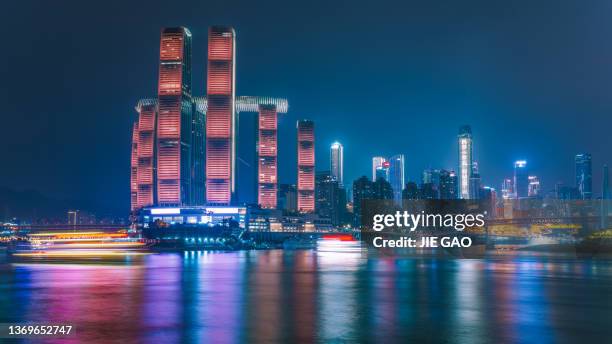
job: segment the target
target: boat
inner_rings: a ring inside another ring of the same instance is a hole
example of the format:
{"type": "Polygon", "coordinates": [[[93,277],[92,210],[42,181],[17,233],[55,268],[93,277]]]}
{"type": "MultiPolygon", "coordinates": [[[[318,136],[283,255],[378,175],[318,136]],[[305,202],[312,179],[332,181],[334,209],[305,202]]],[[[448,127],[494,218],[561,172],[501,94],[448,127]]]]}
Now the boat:
{"type": "Polygon", "coordinates": [[[126,231],[110,232],[86,231],[69,231],[65,232],[46,232],[26,234],[24,238],[11,241],[7,251],[10,257],[15,260],[54,261],[89,261],[124,260],[128,258],[139,257],[148,254],[148,244],[140,239],[130,237],[126,231]]]}

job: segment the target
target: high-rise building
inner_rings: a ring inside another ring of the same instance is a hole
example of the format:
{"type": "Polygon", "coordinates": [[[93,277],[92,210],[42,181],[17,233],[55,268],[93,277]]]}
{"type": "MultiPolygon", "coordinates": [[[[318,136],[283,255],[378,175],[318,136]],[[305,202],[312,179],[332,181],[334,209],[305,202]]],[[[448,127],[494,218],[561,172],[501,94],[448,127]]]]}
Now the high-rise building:
{"type": "Polygon", "coordinates": [[[389,161],[384,161],[381,166],[380,166],[376,168],[375,177],[373,180],[375,181],[379,179],[383,179],[389,181],[389,169],[390,165],[389,161]]]}
{"type": "Polygon", "coordinates": [[[299,120],[297,123],[297,139],[298,143],[297,154],[298,155],[297,162],[298,165],[297,188],[298,193],[297,198],[297,203],[298,211],[302,213],[311,213],[315,211],[315,177],[314,173],[315,167],[315,152],[314,147],[315,141],[314,126],[314,122],[307,120],[299,120]]]}
{"type": "Polygon", "coordinates": [[[138,184],[137,180],[138,172],[138,160],[137,156],[138,150],[138,123],[137,121],[133,124],[132,135],[131,163],[130,184],[131,207],[131,211],[135,211],[138,207],[138,184]]]}
{"type": "Polygon", "coordinates": [[[423,183],[421,186],[419,193],[420,195],[420,199],[430,200],[433,199],[438,199],[438,195],[435,187],[433,183],[423,183]]]}
{"type": "Polygon", "coordinates": [[[405,184],[405,160],[403,154],[399,154],[389,158],[389,182],[393,190],[393,198],[396,204],[401,205],[402,199],[402,191],[405,184]]]}
{"type": "Polygon", "coordinates": [[[528,197],[529,182],[528,177],[527,162],[524,160],[519,160],[514,163],[514,180],[513,184],[515,193],[514,194],[516,198],[524,198],[528,197]]]}
{"type": "Polygon", "coordinates": [[[209,31],[208,52],[207,87],[206,141],[206,198],[208,204],[227,205],[231,203],[235,185],[236,124],[235,105],[235,32],[233,28],[227,27],[211,27],[209,31]]]}
{"type": "Polygon", "coordinates": [[[441,199],[457,199],[457,176],[454,171],[440,170],[439,185],[439,194],[441,199]]]}
{"type": "Polygon", "coordinates": [[[290,213],[293,213],[297,211],[297,190],[296,185],[288,184],[279,184],[278,201],[278,208],[286,211],[290,213]]]}
{"type": "Polygon", "coordinates": [[[258,203],[262,208],[273,209],[277,208],[277,176],[278,172],[277,165],[277,111],[275,105],[260,105],[259,113],[258,132],[258,145],[257,149],[258,159],[258,203]]]}
{"type": "Polygon", "coordinates": [[[608,166],[604,164],[603,168],[602,185],[602,199],[607,200],[608,200],[612,199],[611,190],[610,191],[609,180],[609,175],[608,166]]]}
{"type": "Polygon", "coordinates": [[[433,199],[440,199],[440,186],[441,170],[437,169],[427,169],[423,171],[422,181],[422,185],[428,184],[432,186],[428,187],[428,195],[433,199]]]}
{"type": "Polygon", "coordinates": [[[541,191],[539,178],[536,176],[529,176],[528,179],[528,197],[536,197],[540,196],[541,191]]]}
{"type": "Polygon", "coordinates": [[[157,142],[157,195],[158,203],[162,205],[177,205],[190,204],[191,178],[191,148],[192,114],[191,85],[191,45],[192,37],[190,31],[182,26],[175,28],[164,28],[161,34],[158,91],[157,142]]]}
{"type": "Polygon", "coordinates": [[[373,199],[373,183],[365,176],[363,176],[353,182],[353,211],[354,217],[353,221],[355,228],[360,228],[362,223],[361,219],[362,211],[362,202],[367,199],[373,199]]]}
{"type": "Polygon", "coordinates": [[[514,195],[514,188],[513,179],[509,178],[505,178],[502,183],[501,192],[502,190],[502,199],[512,199],[516,198],[514,195]]]}
{"type": "Polygon", "coordinates": [[[460,127],[458,138],[459,173],[459,195],[461,199],[471,199],[470,190],[470,182],[471,174],[473,169],[472,164],[473,155],[472,146],[472,136],[471,127],[467,125],[460,127]]]}
{"type": "Polygon", "coordinates": [[[477,162],[473,160],[472,168],[472,172],[469,180],[470,190],[470,198],[473,199],[480,199],[481,179],[477,162]]]}
{"type": "Polygon", "coordinates": [[[592,174],[591,155],[587,153],[583,153],[575,155],[575,165],[576,187],[580,194],[581,199],[592,199],[592,174]]]}
{"type": "Polygon", "coordinates": [[[317,214],[321,217],[330,219],[332,225],[337,226],[340,224],[344,216],[346,205],[346,198],[344,189],[340,187],[339,182],[333,177],[329,171],[316,173],[316,185],[315,189],[317,214]]]}
{"type": "Polygon", "coordinates": [[[139,131],[136,140],[138,141],[137,160],[138,167],[137,180],[137,209],[155,204],[156,190],[156,175],[155,171],[156,163],[156,136],[157,114],[157,101],[154,99],[142,99],[137,104],[136,109],[138,116],[138,123],[139,131]]]}
{"type": "Polygon", "coordinates": [[[561,183],[557,183],[555,186],[555,190],[556,198],[562,200],[571,200],[578,199],[580,198],[580,194],[577,188],[569,186],[564,185],[561,183]]]}
{"type": "Polygon", "coordinates": [[[394,200],[394,191],[390,183],[380,177],[379,179],[372,183],[372,198],[378,200],[394,200]]]}
{"type": "Polygon", "coordinates": [[[331,145],[330,152],[330,169],[332,178],[338,182],[341,187],[344,185],[343,182],[343,146],[339,142],[335,142],[331,145]]]}
{"type": "Polygon", "coordinates": [[[496,216],[497,200],[497,194],[495,189],[488,186],[483,186],[479,191],[479,198],[484,205],[486,205],[486,209],[488,217],[494,218],[496,216]]]}
{"type": "Polygon", "coordinates": [[[402,192],[402,199],[405,200],[415,200],[420,199],[420,194],[419,189],[416,183],[414,182],[408,182],[402,192]]]}
{"type": "Polygon", "coordinates": [[[206,201],[205,198],[205,182],[206,178],[205,171],[205,166],[206,162],[205,155],[205,134],[206,112],[195,100],[193,104],[192,131],[192,141],[191,150],[192,154],[191,159],[191,174],[192,178],[191,185],[192,189],[191,194],[191,205],[204,205],[206,201]]]}
{"type": "MultiPolygon", "coordinates": [[[[378,172],[383,166],[383,165],[386,161],[387,160],[383,157],[378,156],[372,158],[372,181],[376,181],[379,172],[378,172]]],[[[388,180],[388,177],[385,178],[388,180]]],[[[387,170],[384,171],[388,171],[388,168],[387,170]]]]}
{"type": "Polygon", "coordinates": [[[602,185],[602,197],[600,214],[601,220],[601,229],[608,229],[608,218],[610,210],[610,199],[612,199],[610,192],[609,183],[609,177],[608,166],[604,164],[603,168],[602,185]]]}

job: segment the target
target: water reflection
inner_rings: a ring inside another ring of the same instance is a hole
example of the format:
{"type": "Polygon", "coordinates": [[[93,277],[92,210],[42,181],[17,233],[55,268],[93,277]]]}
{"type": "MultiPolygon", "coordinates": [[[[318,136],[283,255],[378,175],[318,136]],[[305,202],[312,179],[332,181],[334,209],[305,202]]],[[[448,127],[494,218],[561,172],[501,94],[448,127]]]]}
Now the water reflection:
{"type": "Polygon", "coordinates": [[[200,343],[214,339],[219,342],[250,342],[378,341],[385,337],[401,341],[439,341],[463,343],[496,342],[526,342],[595,341],[610,338],[612,330],[608,323],[612,317],[612,261],[530,256],[514,256],[493,260],[396,259],[392,257],[366,258],[358,252],[325,252],[311,251],[192,252],[150,255],[142,261],[123,265],[59,265],[37,264],[23,265],[0,261],[0,322],[69,322],[77,325],[77,337],[72,342],[102,342],[109,338],[122,342],[172,342],[200,343]]]}

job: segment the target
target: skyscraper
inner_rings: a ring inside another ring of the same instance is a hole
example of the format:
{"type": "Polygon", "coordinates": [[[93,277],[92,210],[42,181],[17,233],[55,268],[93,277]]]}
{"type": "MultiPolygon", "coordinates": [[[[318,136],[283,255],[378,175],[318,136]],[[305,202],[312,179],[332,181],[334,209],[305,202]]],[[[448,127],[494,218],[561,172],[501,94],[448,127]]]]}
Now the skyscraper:
{"type": "Polygon", "coordinates": [[[210,27],[209,32],[208,50],[207,91],[206,137],[206,195],[207,203],[211,204],[226,205],[231,203],[235,185],[235,158],[236,148],[235,133],[236,127],[235,104],[235,32],[233,28],[227,27],[210,27]]]}
{"type": "Polygon", "coordinates": [[[330,152],[330,165],[331,177],[339,183],[340,187],[344,186],[343,185],[343,146],[339,142],[335,142],[331,145],[330,152]]]}
{"type": "Polygon", "coordinates": [[[401,205],[402,199],[402,191],[405,184],[405,174],[404,176],[405,163],[404,154],[399,154],[389,158],[389,182],[393,190],[393,198],[396,204],[401,205]]]}
{"type": "Polygon", "coordinates": [[[459,151],[458,149],[459,163],[459,194],[461,199],[471,199],[470,190],[470,180],[473,167],[472,166],[473,153],[472,150],[472,138],[471,127],[467,125],[460,127],[458,138],[458,143],[459,151]]]}
{"type": "Polygon", "coordinates": [[[362,221],[361,222],[362,208],[362,201],[368,199],[373,199],[373,183],[365,176],[363,176],[353,182],[353,205],[354,221],[353,221],[355,228],[360,228],[362,221]]]}
{"type": "Polygon", "coordinates": [[[576,187],[578,189],[581,199],[592,199],[592,174],[591,155],[587,153],[577,154],[575,157],[575,165],[576,187]]]}
{"type": "Polygon", "coordinates": [[[192,39],[190,31],[183,27],[162,29],[160,45],[160,59],[158,89],[157,144],[157,184],[158,202],[162,205],[181,205],[190,203],[191,179],[190,167],[191,151],[192,109],[191,96],[191,43],[192,39]]]}
{"type": "Polygon", "coordinates": [[[338,226],[343,219],[346,206],[346,198],[344,189],[340,187],[339,182],[333,177],[329,171],[316,172],[316,185],[315,189],[316,201],[316,210],[318,215],[324,218],[329,218],[333,226],[338,226]]]}
{"type": "Polygon", "coordinates": [[[515,198],[514,193],[514,186],[513,179],[509,178],[505,178],[502,183],[501,191],[502,193],[502,198],[505,199],[511,199],[515,198]]]}
{"type": "Polygon", "coordinates": [[[275,209],[277,206],[277,173],[277,113],[275,105],[260,105],[259,109],[258,136],[258,146],[257,150],[258,156],[258,203],[262,208],[275,209]]]}
{"type": "Polygon", "coordinates": [[[517,160],[514,165],[514,180],[513,184],[516,198],[524,198],[528,197],[529,182],[528,178],[527,163],[525,160],[517,160]]]}
{"type": "Polygon", "coordinates": [[[138,150],[138,123],[137,121],[133,123],[132,136],[131,162],[130,185],[131,207],[131,211],[135,211],[138,207],[138,201],[137,203],[138,195],[138,185],[137,181],[138,171],[138,160],[137,156],[138,150]]]}
{"type": "Polygon", "coordinates": [[[156,186],[155,179],[155,168],[156,146],[157,101],[154,99],[142,99],[137,104],[136,109],[138,116],[138,124],[139,130],[137,139],[138,141],[137,162],[138,166],[137,181],[138,196],[137,197],[137,207],[140,208],[153,205],[155,202],[155,190],[156,186]]]}
{"type": "Polygon", "coordinates": [[[402,196],[403,200],[415,200],[420,199],[420,194],[419,189],[416,183],[414,182],[408,182],[405,186],[404,190],[402,192],[402,196]]]}
{"type": "Polygon", "coordinates": [[[383,179],[387,181],[389,181],[389,169],[390,165],[389,161],[384,161],[381,166],[380,166],[376,168],[375,177],[373,180],[375,181],[382,178],[383,179]]]}
{"type": "Polygon", "coordinates": [[[472,199],[480,199],[481,179],[480,174],[478,169],[478,165],[476,161],[473,161],[472,167],[472,171],[471,175],[469,179],[470,191],[469,191],[471,200],[472,199]]]}
{"type": "Polygon", "coordinates": [[[609,177],[608,166],[604,164],[603,168],[602,185],[602,199],[607,200],[608,200],[612,199],[610,192],[609,181],[609,177]]]}
{"type": "Polygon", "coordinates": [[[608,229],[608,218],[610,207],[610,200],[611,198],[609,186],[609,177],[608,166],[604,164],[603,168],[602,185],[602,195],[600,215],[601,221],[601,229],[608,229]]]}
{"type": "Polygon", "coordinates": [[[538,197],[540,194],[540,182],[538,177],[536,176],[529,176],[528,179],[528,197],[538,197]]]}
{"type": "Polygon", "coordinates": [[[297,161],[298,165],[297,188],[298,189],[297,202],[298,211],[302,213],[311,213],[315,211],[315,197],[314,193],[315,189],[315,177],[314,173],[315,169],[315,155],[314,144],[315,140],[314,131],[314,122],[307,120],[299,120],[297,123],[297,138],[298,142],[297,152],[298,156],[297,161]]]}
{"type": "Polygon", "coordinates": [[[431,185],[427,186],[429,198],[434,199],[440,199],[440,186],[441,170],[437,169],[427,169],[423,171],[422,181],[422,185],[431,185]]]}
{"type": "Polygon", "coordinates": [[[372,180],[375,181],[376,181],[377,176],[377,172],[383,165],[386,161],[387,160],[383,157],[378,156],[372,158],[372,180]]]}
{"type": "Polygon", "coordinates": [[[444,170],[440,170],[439,183],[439,194],[441,199],[457,199],[457,177],[455,171],[449,171],[442,169],[444,170]]]}

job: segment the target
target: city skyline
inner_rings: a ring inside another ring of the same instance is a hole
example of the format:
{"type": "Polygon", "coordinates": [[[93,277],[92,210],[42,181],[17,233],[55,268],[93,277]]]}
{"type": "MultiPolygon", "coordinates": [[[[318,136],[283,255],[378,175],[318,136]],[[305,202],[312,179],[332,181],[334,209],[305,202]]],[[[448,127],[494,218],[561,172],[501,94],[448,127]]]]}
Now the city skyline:
{"type": "MultiPolygon", "coordinates": [[[[397,78],[385,79],[371,69],[370,55],[352,55],[366,33],[358,30],[350,34],[314,28],[297,32],[295,47],[300,54],[325,48],[339,54],[328,61],[318,58],[308,60],[276,46],[289,44],[288,33],[279,33],[273,42],[265,39],[276,29],[270,25],[259,28],[245,18],[233,17],[222,7],[214,7],[201,18],[186,18],[172,23],[186,26],[194,33],[193,94],[203,94],[206,67],[204,63],[206,33],[209,25],[220,22],[234,26],[240,34],[237,62],[237,89],[239,94],[263,94],[287,98],[292,105],[288,116],[279,121],[279,161],[287,166],[279,171],[279,183],[293,183],[295,179],[293,150],[295,120],[306,116],[317,123],[317,166],[327,166],[329,144],[337,140],[344,145],[344,177],[346,185],[361,175],[369,175],[371,156],[405,154],[407,180],[417,181],[425,168],[456,169],[456,151],[453,145],[459,125],[469,123],[474,133],[474,158],[478,161],[483,184],[499,189],[502,179],[510,176],[513,161],[524,158],[540,178],[544,191],[551,190],[558,181],[572,186],[574,178],[574,155],[587,151],[592,154],[594,197],[598,195],[601,182],[601,166],[609,161],[607,126],[609,105],[596,102],[597,108],[587,106],[583,93],[558,96],[570,90],[547,82],[546,68],[531,79],[510,80],[492,60],[501,57],[500,65],[508,66],[498,52],[484,48],[485,41],[478,39],[470,49],[452,50],[453,43],[470,43],[460,35],[476,28],[486,31],[489,23],[477,20],[467,28],[461,26],[460,15],[475,19],[463,11],[455,15],[441,14],[430,23],[416,22],[417,33],[432,40],[433,46],[418,44],[418,34],[408,36],[394,53],[399,57],[418,52],[417,56],[396,66],[397,78]],[[450,19],[449,25],[458,29],[456,34],[427,35],[427,30],[444,19],[450,19]],[[493,68],[495,77],[489,78],[461,59],[469,57],[484,59],[488,68],[493,68]],[[382,87],[364,98],[366,88],[359,83],[382,80],[382,87]],[[313,85],[325,81],[330,69],[340,76],[317,91],[313,85]],[[372,104],[354,99],[375,99],[384,93],[394,101],[372,104]],[[426,73],[441,65],[451,71],[446,78],[426,73]],[[444,59],[443,51],[459,52],[459,59],[444,59]],[[365,125],[365,113],[376,113],[375,120],[365,125]],[[487,91],[492,83],[502,86],[493,94],[487,91]],[[428,56],[440,58],[431,63],[424,62],[428,56]],[[533,88],[535,83],[548,92],[543,93],[533,88]],[[425,119],[439,117],[434,125],[425,119]],[[388,135],[389,130],[400,130],[396,135],[388,135]],[[462,88],[477,85],[467,93],[462,88]],[[523,133],[538,133],[526,139],[523,133]],[[343,47],[350,48],[345,54],[339,53],[343,47]],[[585,129],[575,131],[578,122],[585,129]],[[415,88],[424,83],[430,88],[415,88]]],[[[55,57],[29,64],[31,69],[21,68],[25,80],[37,73],[40,86],[49,90],[40,100],[46,103],[45,111],[30,106],[28,101],[10,89],[4,102],[11,105],[7,111],[8,124],[18,129],[3,136],[5,148],[18,141],[15,135],[32,120],[32,137],[27,137],[17,152],[7,151],[5,156],[12,162],[2,173],[3,185],[19,189],[32,188],[57,197],[85,198],[128,205],[125,189],[130,177],[124,166],[129,163],[130,153],[125,148],[132,136],[130,111],[137,100],[155,94],[157,74],[156,55],[160,27],[169,25],[167,18],[157,17],[128,33],[101,24],[81,25],[78,31],[59,23],[58,32],[67,32],[87,58],[81,61],[71,57],[74,67],[85,73],[93,66],[114,72],[94,77],[106,88],[96,87],[91,80],[83,79],[55,57]],[[82,85],[73,96],[47,85],[51,63],[62,66],[67,84],[82,85]],[[93,54],[109,57],[104,50],[125,52],[125,59],[98,60],[93,54]],[[58,130],[48,134],[43,128],[50,123],[58,130]],[[78,38],[86,34],[101,43],[78,38]],[[46,165],[44,174],[33,167],[46,165]],[[27,160],[14,153],[26,152],[27,160]],[[69,164],[77,157],[79,165],[69,164]],[[19,114],[32,114],[26,118],[19,114]]],[[[484,13],[499,10],[517,20],[522,19],[534,28],[541,28],[536,15],[545,6],[541,3],[522,14],[511,14],[507,8],[483,6],[484,13]]],[[[580,85],[590,85],[588,96],[600,100],[602,88],[596,88],[610,75],[588,71],[580,85]]],[[[523,61],[525,70],[545,68],[541,61],[551,57],[544,49],[535,48],[537,58],[523,61]]],[[[491,34],[497,36],[511,35],[507,45],[496,46],[503,50],[520,43],[519,36],[503,26],[491,34]]],[[[58,43],[58,37],[44,37],[34,49],[48,49],[58,43]]],[[[546,15],[550,35],[558,30],[562,22],[546,15]]],[[[555,9],[555,15],[570,16],[572,8],[569,4],[555,9]]],[[[548,43],[559,49],[569,49],[579,39],[563,40],[569,47],[548,43]]],[[[434,8],[420,5],[415,13],[435,13],[434,8]]],[[[575,18],[570,24],[572,31],[582,32],[575,18]]],[[[568,84],[573,80],[571,74],[559,76],[568,84]]],[[[608,24],[595,20],[603,33],[608,24]]],[[[375,46],[400,37],[382,38],[375,46]]],[[[8,80],[20,84],[16,76],[7,74],[8,80]]],[[[27,60],[17,60],[5,55],[18,66],[27,60]]],[[[299,18],[294,14],[283,17],[282,21],[299,18]]],[[[295,25],[289,25],[291,35],[296,35],[295,25]]],[[[381,30],[388,29],[390,24],[381,22],[381,30]]],[[[323,18],[323,29],[332,22],[323,18]]],[[[594,44],[581,51],[593,52],[594,44]]],[[[51,19],[60,15],[50,10],[51,19]]],[[[117,20],[127,20],[120,13],[117,20]]],[[[347,25],[355,30],[355,22],[347,25]]]]}

